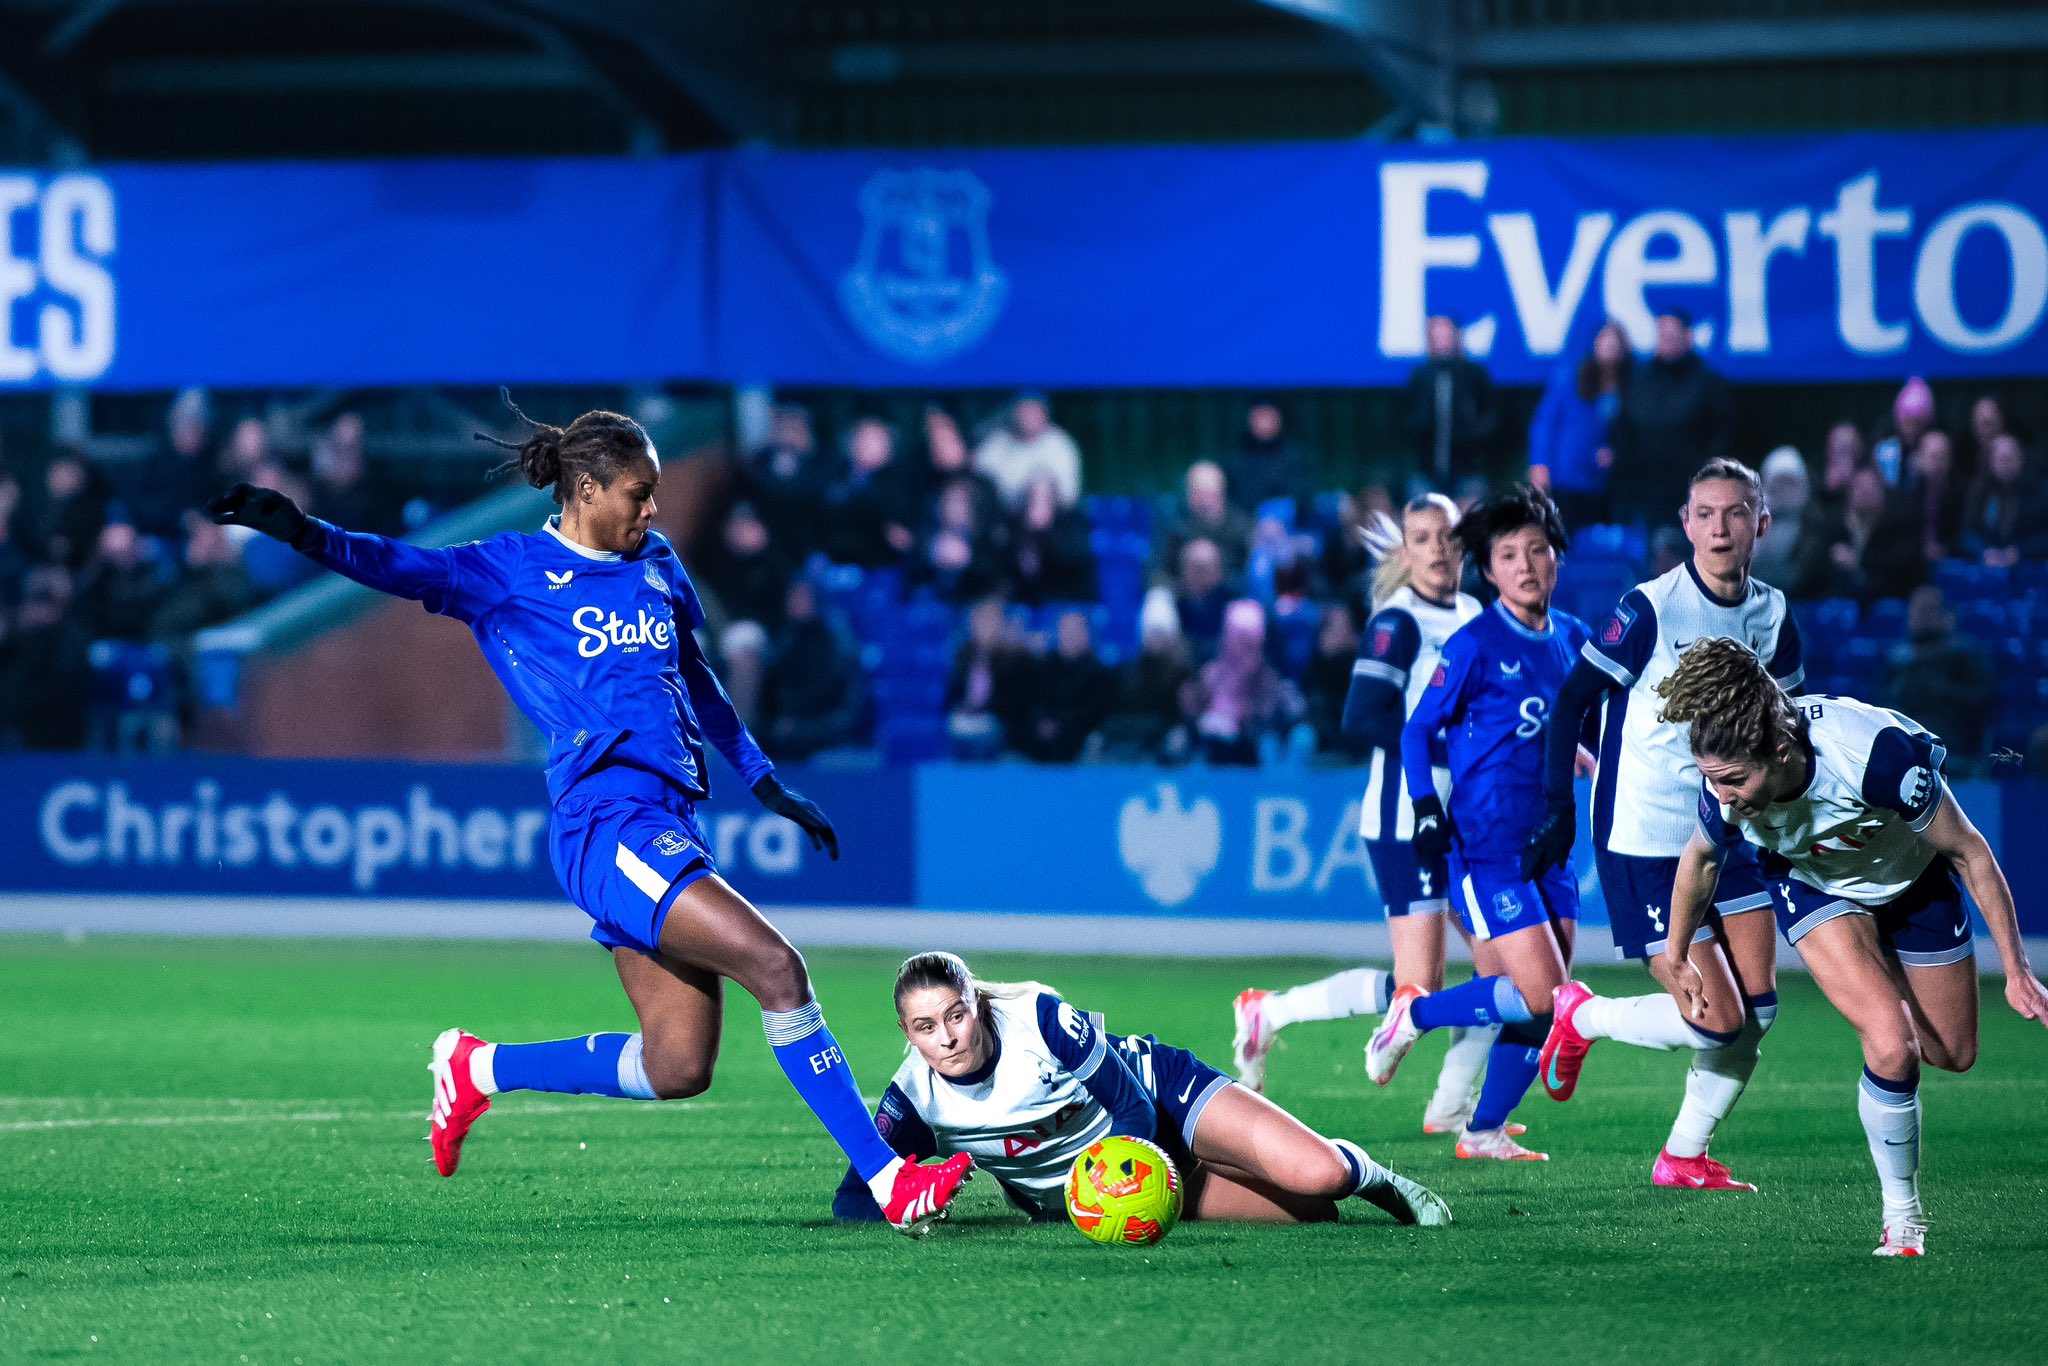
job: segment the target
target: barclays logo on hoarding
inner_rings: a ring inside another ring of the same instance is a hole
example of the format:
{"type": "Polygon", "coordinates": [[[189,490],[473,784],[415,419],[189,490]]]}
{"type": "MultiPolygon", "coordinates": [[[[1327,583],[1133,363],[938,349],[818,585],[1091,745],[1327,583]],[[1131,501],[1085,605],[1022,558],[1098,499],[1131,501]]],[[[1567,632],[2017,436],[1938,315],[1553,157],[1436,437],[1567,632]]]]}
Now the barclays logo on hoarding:
{"type": "Polygon", "coordinates": [[[1126,869],[1136,876],[1147,896],[1162,906],[1176,906],[1192,898],[1219,862],[1223,828],[1217,805],[1205,796],[1184,807],[1177,786],[1163,782],[1156,785],[1149,803],[1144,795],[1134,796],[1122,805],[1118,828],[1119,853],[1126,869]]]}
{"type": "Polygon", "coordinates": [[[935,365],[978,343],[999,316],[1008,292],[1008,278],[992,262],[987,223],[993,196],[971,171],[922,168],[912,171],[878,171],[864,186],[859,201],[864,223],[857,264],[841,278],[839,295],[849,320],[871,344],[900,360],[935,365]]]}

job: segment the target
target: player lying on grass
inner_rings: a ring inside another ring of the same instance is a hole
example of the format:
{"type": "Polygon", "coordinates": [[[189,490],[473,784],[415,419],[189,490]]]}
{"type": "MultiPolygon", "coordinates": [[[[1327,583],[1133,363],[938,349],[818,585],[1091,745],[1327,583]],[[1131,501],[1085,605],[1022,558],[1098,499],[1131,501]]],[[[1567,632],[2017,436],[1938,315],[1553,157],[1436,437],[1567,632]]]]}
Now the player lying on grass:
{"type": "Polygon", "coordinates": [[[1995,857],[1942,780],[1945,750],[1937,738],[1900,713],[1836,696],[1789,697],[1757,655],[1730,639],[1695,643],[1660,687],[1663,720],[1689,728],[1689,745],[1704,780],[1696,801],[1697,825],[1678,867],[1661,979],[1676,983],[1692,1019],[1709,1009],[1709,991],[1694,961],[1693,939],[1735,843],[1745,840],[1764,849],[1767,863],[1791,876],[1774,884],[1779,926],[1861,1041],[1864,1065],[1857,1105],[1882,1188],[1883,1229],[1877,1256],[1922,1256],[1927,1226],[1918,1188],[1921,1118],[1918,1085],[1921,1064],[1962,1073],[1977,1057],[1978,978],[1970,917],[1957,874],[1985,917],[2006,972],[2005,998],[2021,1016],[2048,1024],[2048,995],[2028,962],[2009,887],[1995,857]]]}
{"type": "Polygon", "coordinates": [[[694,813],[710,793],[703,742],[715,743],[767,808],[792,820],[836,859],[836,835],[819,808],[784,787],[734,709],[691,634],[704,622],[701,606],[670,542],[651,528],[660,461],[644,430],[628,417],[594,410],[562,428],[535,423],[513,462],[535,488],[550,488],[561,510],[536,533],[507,533],[482,542],[435,550],[341,529],[306,515],[285,494],[240,483],[208,504],[214,521],[251,527],[362,583],[467,623],[513,700],[548,740],[552,866],[570,898],[595,921],[591,937],[608,950],[642,1029],[526,1044],[494,1044],[452,1028],[434,1042],[430,1140],[439,1173],[454,1175],[467,1131],[500,1091],[528,1090],[653,1100],[694,1096],[709,1087],[720,1040],[723,978],[736,981],[760,1002],[766,1035],[786,1076],[846,1153],[892,1224],[913,1235],[926,1231],[970,1172],[965,1156],[932,1168],[902,1161],[878,1132],[813,994],[803,959],[784,937],[717,874],[694,813]]]}
{"type": "Polygon", "coordinates": [[[1502,1025],[1490,1053],[1480,1098],[1453,1151],[1461,1158],[1548,1160],[1518,1144],[1506,1129],[1509,1116],[1537,1075],[1537,1048],[1547,1033],[1552,992],[1567,979],[1578,915],[1578,885],[1570,868],[1553,868],[1533,882],[1519,876],[1519,850],[1540,809],[1543,734],[1554,700],[1588,633],[1582,623],[1550,606],[1567,540],[1560,517],[1546,494],[1520,486],[1473,508],[1457,525],[1457,538],[1498,594],[1494,604],[1452,635],[1401,736],[1402,761],[1413,800],[1415,858],[1425,864],[1447,859],[1453,898],[1472,938],[1477,977],[1435,994],[1410,984],[1397,991],[1367,1049],[1366,1071],[1384,1086],[1423,1031],[1441,1027],[1502,1025]],[[1452,777],[1449,814],[1435,793],[1432,758],[1445,752],[1452,777]]]}
{"type": "MultiPolygon", "coordinates": [[[[1577,662],[1560,695],[1546,756],[1547,809],[1522,856],[1525,877],[1568,857],[1575,832],[1571,748],[1560,735],[1598,705],[1605,705],[1592,809],[1596,859],[1618,956],[1640,959],[1660,974],[1677,863],[1696,824],[1699,781],[1682,727],[1659,720],[1658,686],[1677,668],[1681,650],[1699,638],[1726,638],[1753,650],[1788,691],[1796,691],[1803,677],[1800,641],[1782,593],[1748,575],[1756,544],[1770,524],[1757,474],[1737,462],[1717,458],[1693,475],[1681,521],[1693,551],[1687,563],[1628,592],[1577,662]]],[[[1755,1190],[1707,1154],[1712,1135],[1743,1093],[1777,1011],[1772,896],[1755,851],[1739,845],[1725,859],[1716,898],[1694,935],[1690,961],[1704,987],[1705,1014],[1690,1020],[1677,1008],[1678,987],[1660,976],[1663,993],[1604,999],[1577,981],[1561,987],[1554,1002],[1555,1025],[1540,1060],[1544,1087],[1558,1101],[1571,1097],[1582,1057],[1593,1040],[1607,1038],[1658,1049],[1685,1049],[1690,1060],[1682,1106],[1651,1170],[1654,1185],[1684,1189],[1755,1190]]]]}
{"type": "MultiPolygon", "coordinates": [[[[1389,929],[1394,971],[1362,967],[1286,990],[1246,990],[1234,1001],[1234,1058],[1241,1083],[1262,1091],[1266,1056],[1280,1031],[1292,1023],[1383,1014],[1396,987],[1412,985],[1434,992],[1444,985],[1448,904],[1447,870],[1441,861],[1424,864],[1412,852],[1413,816],[1400,751],[1400,731],[1430,682],[1449,637],[1482,610],[1477,601],[1458,590],[1465,560],[1452,531],[1459,516],[1455,503],[1435,492],[1412,499],[1403,509],[1398,526],[1383,516],[1365,537],[1378,562],[1372,584],[1373,612],[1360,644],[1342,718],[1345,734],[1372,746],[1360,824],[1389,929]]],[[[1459,1133],[1476,1107],[1479,1080],[1499,1026],[1456,1026],[1422,1123],[1425,1134],[1459,1133]]],[[[1435,791],[1440,800],[1449,795],[1449,773],[1440,752],[1431,754],[1435,791]]]]}
{"type": "MultiPolygon", "coordinates": [[[[1040,984],[993,984],[976,980],[956,954],[927,951],[904,962],[893,989],[898,1022],[911,1047],[880,1103],[875,1124],[907,1161],[944,1153],[971,1154],[980,1170],[993,1174],[1012,1204],[1040,1221],[1065,1217],[1064,1184],[1077,1156],[1108,1135],[1154,1141],[1172,1156],[1186,1184],[1188,1218],[1268,1222],[1326,1222],[1339,1218],[1339,1201],[1357,1195],[1405,1224],[1437,1226],[1452,1222],[1446,1203],[1422,1186],[1383,1167],[1350,1140],[1324,1138],[1278,1107],[1193,1056],[1150,1037],[1108,1034],[1099,1015],[1083,1013],[1040,984]]],[[[834,1217],[853,1221],[878,1217],[867,1183],[850,1170],[833,1199],[834,1217]]]]}

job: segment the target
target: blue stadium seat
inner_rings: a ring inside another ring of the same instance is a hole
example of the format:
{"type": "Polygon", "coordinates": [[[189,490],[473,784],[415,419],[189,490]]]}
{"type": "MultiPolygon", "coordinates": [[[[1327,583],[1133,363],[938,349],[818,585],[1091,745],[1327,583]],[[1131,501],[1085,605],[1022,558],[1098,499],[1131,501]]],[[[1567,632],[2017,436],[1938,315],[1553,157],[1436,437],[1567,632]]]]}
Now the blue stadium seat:
{"type": "Polygon", "coordinates": [[[1836,598],[1819,601],[1802,610],[1810,614],[1810,622],[1814,634],[1837,638],[1853,634],[1858,628],[1860,621],[1860,606],[1854,599],[1836,598]]]}
{"type": "Polygon", "coordinates": [[[1906,633],[1906,603],[1899,599],[1881,599],[1871,603],[1859,630],[1865,635],[1889,640],[1902,639],[1906,633]]]}
{"type": "Polygon", "coordinates": [[[1958,626],[1962,634],[1984,640],[2000,636],[2018,628],[2018,605],[2003,599],[1985,598],[1959,603],[1956,607],[1958,626]]]}

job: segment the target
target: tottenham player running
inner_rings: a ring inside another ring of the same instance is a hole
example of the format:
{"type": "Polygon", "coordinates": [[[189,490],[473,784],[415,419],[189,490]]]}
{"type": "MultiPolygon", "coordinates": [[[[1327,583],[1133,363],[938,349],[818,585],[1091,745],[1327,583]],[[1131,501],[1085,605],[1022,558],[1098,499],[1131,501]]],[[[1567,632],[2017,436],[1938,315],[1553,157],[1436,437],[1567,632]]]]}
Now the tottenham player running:
{"type": "MultiPolygon", "coordinates": [[[[1424,866],[1413,856],[1413,810],[1400,756],[1400,731],[1433,675],[1447,639],[1481,610],[1476,600],[1458,590],[1465,560],[1452,532],[1458,517],[1456,505],[1441,493],[1416,497],[1403,508],[1399,526],[1383,516],[1363,534],[1378,563],[1371,590],[1375,609],[1362,638],[1343,715],[1344,731],[1372,745],[1367,790],[1361,806],[1361,829],[1388,921],[1394,972],[1362,967],[1284,991],[1247,990],[1236,998],[1234,1052],[1240,1082],[1261,1091],[1267,1055],[1281,1029],[1296,1022],[1383,1014],[1396,986],[1414,985],[1433,992],[1443,987],[1448,909],[1446,870],[1441,863],[1424,866]]],[[[1471,1116],[1481,1075],[1498,1026],[1457,1026],[1422,1124],[1426,1134],[1459,1133],[1471,1116]]],[[[1449,774],[1440,751],[1431,757],[1438,799],[1449,796],[1449,774]]]]}
{"type": "MultiPolygon", "coordinates": [[[[1749,576],[1755,546],[1770,524],[1757,475],[1740,463],[1717,458],[1694,474],[1680,519],[1693,551],[1687,563],[1630,591],[1585,651],[1558,699],[1557,725],[1572,726],[1598,702],[1605,702],[1592,817],[1597,865],[1618,956],[1647,961],[1666,993],[1607,1000],[1575,981],[1560,988],[1541,1060],[1543,1085],[1554,1099],[1570,1099],[1591,1042],[1605,1037],[1655,1049],[1691,1049],[1682,1107],[1651,1170],[1654,1185],[1682,1189],[1755,1191],[1708,1154],[1709,1143],[1748,1083],[1777,1010],[1770,892],[1753,850],[1732,851],[1721,876],[1717,901],[1696,933],[1691,959],[1707,986],[1705,1015],[1688,1020],[1674,1001],[1678,987],[1661,972],[1676,866],[1694,825],[1699,781],[1680,727],[1659,722],[1656,691],[1691,642],[1708,638],[1730,639],[1757,653],[1785,689],[1797,691],[1803,676],[1801,642],[1781,592],[1749,576]]],[[[1561,752],[1554,732],[1545,763],[1546,816],[1528,842],[1523,867],[1530,875],[1568,855],[1576,823],[1570,751],[1561,752]]]]}
{"type": "Polygon", "coordinates": [[[1448,858],[1453,897],[1471,935],[1478,977],[1436,994],[1410,984],[1397,991],[1367,1050],[1367,1073],[1384,1086],[1421,1033],[1437,1027],[1500,1025],[1475,1112],[1459,1136],[1457,1157],[1547,1161],[1516,1143],[1504,1126],[1534,1078],[1553,991],[1567,979],[1579,907],[1576,881],[1569,868],[1551,869],[1536,881],[1520,877],[1517,854],[1538,811],[1544,733],[1559,689],[1588,634],[1582,622],[1550,607],[1567,535],[1548,496],[1520,485],[1477,506],[1460,521],[1456,535],[1498,595],[1492,606],[1454,634],[1402,734],[1402,762],[1413,798],[1415,856],[1420,862],[1448,858]],[[1432,755],[1443,735],[1451,774],[1450,814],[1433,790],[1432,755]]]}
{"type": "MultiPolygon", "coordinates": [[[[998,1181],[1011,1203],[1037,1220],[1065,1217],[1064,1184],[1077,1156],[1108,1135],[1123,1135],[1155,1142],[1171,1155],[1186,1182],[1186,1209],[1190,1218],[1277,1222],[1325,1222],[1338,1219],[1338,1202],[1356,1195],[1408,1225],[1441,1226],[1452,1222],[1448,1206],[1426,1188],[1379,1165],[1353,1142],[1327,1139],[1187,1052],[1146,1037],[1106,1033],[1100,1016],[1082,1013],[1040,984],[993,984],[975,980],[959,956],[928,951],[903,963],[894,987],[895,1012],[911,1049],[882,1098],[875,1123],[907,1161],[942,1153],[968,1154],[998,1181]]],[[[858,1220],[878,1217],[866,1183],[850,1170],[833,1201],[836,1218],[858,1220]]]]}
{"type": "Polygon", "coordinates": [[[1677,983],[1689,1015],[1707,1011],[1710,993],[1690,931],[1702,922],[1734,845],[1746,839],[1791,876],[1773,886],[1779,925],[1830,1000],[1858,1031],[1865,1063],[1857,1106],[1881,1183],[1883,1228],[1876,1256],[1922,1256],[1927,1225],[1918,1189],[1921,1117],[1918,1087],[1920,1064],[1962,1073],[1977,1054],[1978,983],[1971,924],[1957,874],[1986,919],[2006,973],[2006,1000],[2021,1016],[2048,1024],[2048,992],[2035,977],[2019,932],[2009,886],[1994,856],[1942,780],[1945,751],[1937,738],[1900,713],[1840,697],[1812,696],[1794,702],[1750,649],[1729,639],[1707,639],[1691,647],[1659,689],[1665,721],[1689,729],[1689,746],[1703,780],[1696,800],[1697,824],[1678,866],[1662,977],[1677,983]]]}
{"type": "Polygon", "coordinates": [[[661,465],[647,434],[630,418],[597,410],[562,428],[535,423],[515,462],[532,486],[551,489],[561,509],[537,534],[509,533],[476,543],[434,550],[341,529],[307,515],[281,493],[240,484],[208,504],[215,522],[249,526],[374,589],[411,599],[468,624],[508,693],[547,738],[552,862],[565,891],[595,922],[591,937],[609,950],[642,1029],[530,1044],[494,1044],[452,1028],[434,1042],[431,1142],[439,1173],[454,1175],[467,1131],[500,1091],[529,1090],[655,1100],[692,1096],[708,1088],[721,1034],[723,978],[733,979],[759,1001],[769,1042],[788,1079],[849,1157],[896,1228],[920,1236],[940,1216],[972,1165],[966,1156],[932,1168],[903,1161],[880,1135],[814,997],[804,961],[786,939],[717,874],[693,812],[710,794],[703,740],[715,743],[767,808],[793,820],[836,859],[836,834],[818,807],[782,786],[696,645],[703,610],[669,540],[650,528],[661,465]]]}

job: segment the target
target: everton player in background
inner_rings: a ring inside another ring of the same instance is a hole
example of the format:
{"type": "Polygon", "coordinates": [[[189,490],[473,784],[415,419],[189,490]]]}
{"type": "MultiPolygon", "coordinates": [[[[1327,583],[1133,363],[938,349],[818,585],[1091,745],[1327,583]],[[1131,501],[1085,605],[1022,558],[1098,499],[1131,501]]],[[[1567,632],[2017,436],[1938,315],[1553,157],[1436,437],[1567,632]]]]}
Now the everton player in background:
{"type": "Polygon", "coordinates": [[[437,1170],[453,1176],[469,1129],[500,1091],[527,1090],[656,1100],[694,1096],[708,1088],[720,1041],[723,979],[732,979],[760,1002],[767,1039],[789,1080],[845,1152],[890,1224],[919,1237],[938,1219],[973,1165],[965,1155],[931,1167],[902,1160],[877,1131],[846,1061],[823,1019],[800,954],[717,873],[694,813],[710,791],[703,744],[715,744],[765,807],[795,822],[836,859],[836,833],[817,806],[786,788],[736,712],[691,634],[704,622],[700,602],[669,540],[651,528],[661,464],[647,433],[627,416],[593,410],[563,428],[533,422],[512,463],[533,487],[550,489],[561,510],[534,533],[509,532],[478,543],[431,550],[311,519],[284,494],[240,483],[207,506],[215,522],[248,526],[365,585],[466,623],[513,700],[547,739],[552,863],[567,894],[594,921],[591,937],[609,951],[642,1029],[526,1044],[495,1044],[453,1028],[434,1041],[431,1139],[437,1170]]]}
{"type": "Polygon", "coordinates": [[[1570,868],[1553,868],[1534,881],[1521,877],[1518,855],[1540,807],[1544,736],[1558,693],[1588,634],[1582,622],[1550,607],[1567,538],[1556,508],[1544,493],[1519,485],[1473,508],[1458,522],[1457,537],[1495,592],[1494,603],[1451,636],[1401,735],[1401,754],[1414,816],[1412,845],[1418,864],[1447,860],[1451,900],[1471,935],[1477,976],[1456,987],[1432,993],[1410,983],[1397,991],[1367,1049],[1367,1075],[1384,1086],[1423,1031],[1438,1028],[1500,1025],[1477,1104],[1453,1150],[1461,1159],[1548,1160],[1515,1142],[1506,1121],[1537,1075],[1537,1052],[1548,1028],[1552,992],[1567,980],[1578,915],[1578,887],[1570,868]],[[1445,753],[1451,776],[1449,812],[1436,794],[1432,753],[1445,753]]]}
{"type": "Polygon", "coordinates": [[[1996,858],[1943,781],[1945,748],[1937,738],[1902,714],[1840,696],[1811,696],[1794,701],[1747,643],[1714,636],[1693,644],[1658,688],[1661,721],[1684,730],[1702,782],[1696,794],[1696,825],[1677,867],[1661,978],[1675,983],[1689,1019],[1706,1012],[1709,990],[1694,939],[1734,848],[1751,843],[1787,878],[1773,883],[1778,926],[1812,972],[1816,983],[1857,1032],[1864,1057],[1857,1106],[1882,1191],[1882,1230],[1875,1256],[1924,1256],[1927,1224],[1918,1184],[1922,1114],[1918,1088],[1922,1063],[1959,1074],[1973,1066],[1978,1050],[1978,973],[1965,886],[1982,913],[2002,962],[2007,1002],[2021,1017],[2048,1024],[2048,996],[2029,962],[2007,881],[1996,858]]]}
{"type": "MultiPolygon", "coordinates": [[[[1681,1189],[1755,1191],[1707,1153],[1711,1138],[1744,1091],[1777,1011],[1771,893],[1755,852],[1739,845],[1726,858],[1715,903],[1695,932],[1689,961],[1705,986],[1706,1013],[1688,1018],[1676,1006],[1679,985],[1663,977],[1673,880],[1695,822],[1699,780],[1681,726],[1660,721],[1657,691],[1690,643],[1709,638],[1729,639],[1756,653],[1785,690],[1796,693],[1803,679],[1802,646],[1782,592],[1750,576],[1755,547],[1770,521],[1758,476],[1739,462],[1716,458],[1693,475],[1681,519],[1693,553],[1684,564],[1628,592],[1577,662],[1557,702],[1557,725],[1572,726],[1604,702],[1592,821],[1597,865],[1618,955],[1646,961],[1667,993],[1603,999],[1577,981],[1564,984],[1554,1002],[1554,1024],[1541,1056],[1543,1085],[1555,1100],[1570,1099],[1591,1043],[1605,1037],[1652,1048],[1690,1050],[1684,1102],[1652,1169],[1653,1185],[1681,1189]]],[[[1576,827],[1570,753],[1552,734],[1545,763],[1546,810],[1523,855],[1523,873],[1530,877],[1568,856],[1576,827]]]]}

